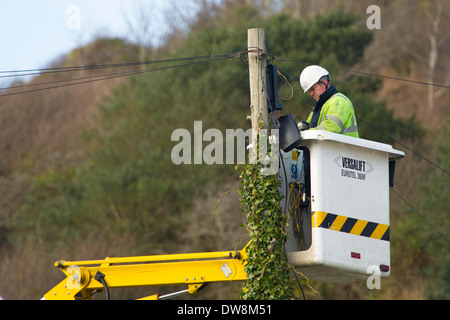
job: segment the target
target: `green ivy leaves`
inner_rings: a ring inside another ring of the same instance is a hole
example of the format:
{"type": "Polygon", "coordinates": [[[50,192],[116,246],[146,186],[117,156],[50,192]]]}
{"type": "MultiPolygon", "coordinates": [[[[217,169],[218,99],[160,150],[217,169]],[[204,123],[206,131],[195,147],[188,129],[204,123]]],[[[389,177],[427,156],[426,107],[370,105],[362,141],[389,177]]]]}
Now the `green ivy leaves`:
{"type": "Polygon", "coordinates": [[[290,267],[285,252],[284,245],[287,235],[286,229],[287,223],[287,216],[280,207],[280,202],[283,198],[278,189],[279,183],[277,175],[261,175],[262,164],[247,164],[239,167],[240,171],[241,187],[239,191],[246,221],[245,225],[251,241],[247,248],[247,256],[245,269],[248,277],[244,284],[242,298],[246,300],[285,300],[294,298],[293,292],[289,283],[290,273],[290,267]]]}

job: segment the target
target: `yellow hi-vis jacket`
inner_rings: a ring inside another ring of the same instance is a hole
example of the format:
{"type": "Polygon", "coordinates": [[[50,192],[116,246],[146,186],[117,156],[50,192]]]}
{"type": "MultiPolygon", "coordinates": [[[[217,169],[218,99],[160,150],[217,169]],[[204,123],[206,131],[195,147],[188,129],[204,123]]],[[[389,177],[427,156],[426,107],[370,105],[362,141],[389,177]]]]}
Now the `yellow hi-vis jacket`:
{"type": "MultiPolygon", "coordinates": [[[[341,93],[336,93],[323,104],[318,121],[317,127],[309,129],[312,130],[323,130],[359,138],[358,130],[355,113],[351,101],[346,96],[341,93]]],[[[307,122],[311,123],[313,112],[309,116],[307,122]]]]}

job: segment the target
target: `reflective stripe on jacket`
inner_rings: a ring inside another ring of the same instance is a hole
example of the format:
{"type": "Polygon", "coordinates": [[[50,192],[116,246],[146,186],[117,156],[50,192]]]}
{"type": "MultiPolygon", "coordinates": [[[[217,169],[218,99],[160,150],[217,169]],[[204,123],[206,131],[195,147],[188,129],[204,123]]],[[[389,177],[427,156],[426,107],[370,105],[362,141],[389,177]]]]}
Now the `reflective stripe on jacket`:
{"type": "MultiPolygon", "coordinates": [[[[346,96],[341,93],[336,93],[323,104],[320,114],[318,124],[316,128],[312,128],[309,130],[323,130],[359,138],[358,130],[355,113],[351,101],[346,96]]],[[[308,118],[307,122],[310,123],[313,115],[313,113],[311,113],[308,118]]]]}

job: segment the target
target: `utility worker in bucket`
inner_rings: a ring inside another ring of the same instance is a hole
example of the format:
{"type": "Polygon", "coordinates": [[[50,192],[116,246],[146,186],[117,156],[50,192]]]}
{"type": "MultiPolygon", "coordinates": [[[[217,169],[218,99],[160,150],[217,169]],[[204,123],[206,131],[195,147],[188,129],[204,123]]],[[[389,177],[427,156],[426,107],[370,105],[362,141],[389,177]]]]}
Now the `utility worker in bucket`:
{"type": "Polygon", "coordinates": [[[359,138],[358,130],[355,113],[351,101],[344,95],[338,92],[334,85],[331,84],[331,77],[328,71],[321,67],[316,65],[312,65],[304,69],[300,76],[300,83],[305,93],[308,92],[316,101],[315,107],[309,116],[307,121],[306,128],[304,123],[299,123],[299,129],[303,130],[307,128],[311,130],[322,130],[354,137],[359,138]]]}

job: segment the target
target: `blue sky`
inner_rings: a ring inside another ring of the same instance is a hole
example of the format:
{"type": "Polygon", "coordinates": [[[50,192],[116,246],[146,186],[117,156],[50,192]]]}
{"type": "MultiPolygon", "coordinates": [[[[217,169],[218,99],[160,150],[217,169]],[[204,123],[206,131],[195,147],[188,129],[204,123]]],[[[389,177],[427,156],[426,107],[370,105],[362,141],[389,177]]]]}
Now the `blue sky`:
{"type": "Polygon", "coordinates": [[[125,19],[126,13],[131,13],[137,1],[150,5],[155,5],[158,9],[169,2],[162,0],[1,0],[0,5],[0,37],[1,41],[0,56],[0,71],[17,70],[43,68],[60,56],[69,52],[76,47],[85,44],[97,35],[101,35],[125,37],[130,31],[125,19]]]}

